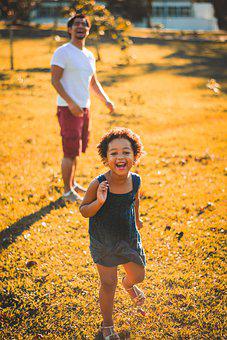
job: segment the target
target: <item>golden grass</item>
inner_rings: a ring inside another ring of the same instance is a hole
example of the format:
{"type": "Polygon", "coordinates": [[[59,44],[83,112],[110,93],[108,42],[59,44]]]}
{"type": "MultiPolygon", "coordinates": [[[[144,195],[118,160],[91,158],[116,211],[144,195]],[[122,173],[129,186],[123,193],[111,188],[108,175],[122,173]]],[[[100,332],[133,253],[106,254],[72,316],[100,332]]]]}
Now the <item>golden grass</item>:
{"type": "MultiPolygon", "coordinates": [[[[147,279],[141,286],[147,295],[146,307],[147,315],[143,320],[135,311],[119,284],[116,294],[115,313],[116,328],[123,336],[129,331],[132,339],[224,339],[224,289],[225,179],[226,171],[224,162],[226,97],[224,59],[226,51],[224,45],[161,42],[155,45],[135,45],[130,49],[134,58],[130,65],[126,65],[120,51],[114,45],[101,45],[103,63],[98,65],[98,75],[108,94],[116,103],[116,113],[111,115],[94,97],[92,108],[92,132],[88,152],[80,158],[78,169],[78,181],[85,186],[104,169],[97,155],[96,146],[101,136],[109,127],[125,125],[141,135],[147,154],[136,168],[143,180],[141,214],[144,220],[144,227],[141,232],[147,256],[147,279]],[[215,78],[223,86],[219,96],[205,86],[209,78],[215,78]]],[[[1,234],[4,247],[1,256],[2,288],[1,330],[3,339],[74,339],[93,339],[97,334],[101,319],[98,306],[98,276],[89,254],[88,221],[82,218],[76,205],[63,205],[58,200],[62,192],[60,161],[62,155],[58,124],[55,114],[56,93],[50,84],[49,62],[55,47],[49,38],[30,40],[18,40],[15,44],[15,71],[9,71],[8,40],[1,40],[1,52],[2,68],[0,72],[1,84],[1,147],[1,234]]],[[[123,276],[121,267],[118,275],[123,276]]]]}

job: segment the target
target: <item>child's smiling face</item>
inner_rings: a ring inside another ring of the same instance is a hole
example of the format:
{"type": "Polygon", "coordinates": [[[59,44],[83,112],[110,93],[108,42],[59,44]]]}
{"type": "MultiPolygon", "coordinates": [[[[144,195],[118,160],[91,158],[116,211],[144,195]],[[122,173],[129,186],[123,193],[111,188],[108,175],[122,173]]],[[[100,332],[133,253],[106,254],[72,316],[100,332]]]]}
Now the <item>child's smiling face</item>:
{"type": "Polygon", "coordinates": [[[113,172],[119,175],[126,175],[130,170],[134,163],[135,159],[134,153],[130,142],[128,139],[121,138],[117,138],[113,140],[108,144],[108,145],[106,162],[110,168],[113,172]]]}

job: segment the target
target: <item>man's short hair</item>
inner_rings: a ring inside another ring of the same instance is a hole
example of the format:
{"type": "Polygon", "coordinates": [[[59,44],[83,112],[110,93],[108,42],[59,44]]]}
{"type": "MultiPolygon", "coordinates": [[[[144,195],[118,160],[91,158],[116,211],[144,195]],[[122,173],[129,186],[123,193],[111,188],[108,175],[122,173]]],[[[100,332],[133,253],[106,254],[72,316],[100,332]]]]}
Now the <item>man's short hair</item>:
{"type": "Polygon", "coordinates": [[[70,28],[73,26],[74,20],[78,18],[85,19],[86,21],[87,27],[91,28],[89,27],[91,27],[90,20],[83,14],[75,14],[74,16],[70,17],[67,23],[67,27],[70,28]]]}

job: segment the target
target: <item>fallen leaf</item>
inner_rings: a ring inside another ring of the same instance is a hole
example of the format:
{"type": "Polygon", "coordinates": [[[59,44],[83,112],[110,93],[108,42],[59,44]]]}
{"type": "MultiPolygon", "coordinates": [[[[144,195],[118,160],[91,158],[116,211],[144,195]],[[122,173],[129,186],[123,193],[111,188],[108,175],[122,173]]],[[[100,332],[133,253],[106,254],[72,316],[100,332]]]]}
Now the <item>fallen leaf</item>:
{"type": "Polygon", "coordinates": [[[26,267],[29,268],[30,268],[37,265],[37,262],[35,261],[31,261],[33,260],[26,262],[26,267]]]}
{"type": "Polygon", "coordinates": [[[183,232],[178,232],[180,233],[176,233],[176,234],[178,241],[180,241],[184,234],[183,232]]]}

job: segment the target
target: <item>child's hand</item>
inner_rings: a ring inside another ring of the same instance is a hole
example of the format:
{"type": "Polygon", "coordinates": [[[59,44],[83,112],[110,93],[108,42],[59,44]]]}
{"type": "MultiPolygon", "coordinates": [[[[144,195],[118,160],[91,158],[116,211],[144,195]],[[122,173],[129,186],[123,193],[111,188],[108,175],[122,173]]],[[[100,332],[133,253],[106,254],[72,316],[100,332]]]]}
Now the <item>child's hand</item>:
{"type": "Polygon", "coordinates": [[[138,230],[140,230],[143,226],[143,220],[141,219],[139,219],[136,223],[138,230]]]}
{"type": "Polygon", "coordinates": [[[108,188],[108,182],[106,181],[104,181],[100,183],[97,190],[97,200],[102,204],[106,201],[108,188]]]}

